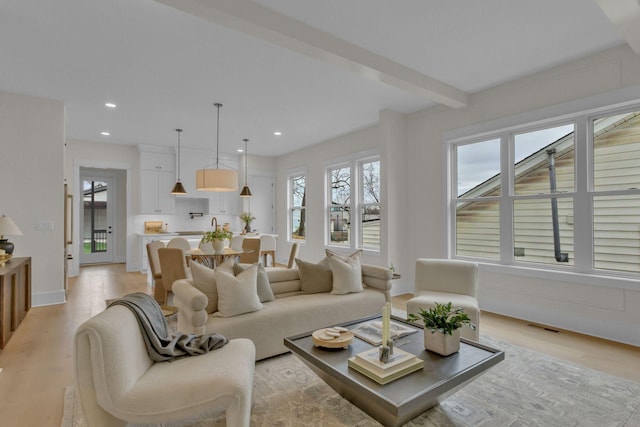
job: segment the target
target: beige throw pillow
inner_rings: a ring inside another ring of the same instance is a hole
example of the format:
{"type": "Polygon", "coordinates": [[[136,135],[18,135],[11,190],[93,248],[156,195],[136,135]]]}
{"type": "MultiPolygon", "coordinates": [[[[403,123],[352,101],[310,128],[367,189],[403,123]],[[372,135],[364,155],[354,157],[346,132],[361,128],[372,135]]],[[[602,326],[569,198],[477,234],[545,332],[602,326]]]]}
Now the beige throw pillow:
{"type": "Polygon", "coordinates": [[[330,294],[338,295],[361,292],[363,291],[362,276],[361,266],[358,254],[353,254],[346,259],[338,256],[329,256],[331,270],[333,277],[333,287],[330,294]]]}
{"type": "Polygon", "coordinates": [[[205,308],[206,312],[210,314],[217,311],[218,303],[218,296],[214,270],[209,268],[206,266],[194,261],[193,260],[190,264],[191,273],[194,286],[207,296],[208,302],[205,308]]]}
{"type": "MultiPolygon", "coordinates": [[[[261,264],[253,264],[257,266],[257,293],[261,303],[272,301],[276,299],[275,298],[272,288],[271,289],[269,278],[265,269],[261,264]]],[[[234,272],[236,276],[243,272],[250,266],[244,265],[234,264],[234,272]]]]}
{"type": "Polygon", "coordinates": [[[329,292],[333,289],[332,279],[332,273],[329,264],[328,258],[324,258],[323,260],[316,264],[300,260],[301,259],[295,258],[296,264],[299,271],[301,291],[308,294],[316,293],[329,292]]]}
{"type": "Polygon", "coordinates": [[[215,271],[215,277],[218,295],[218,311],[213,315],[221,317],[230,317],[246,313],[257,311],[263,308],[261,303],[257,294],[257,266],[253,265],[235,277],[231,274],[218,270],[215,271]]]}
{"type": "Polygon", "coordinates": [[[234,268],[235,260],[233,257],[228,257],[223,263],[219,264],[216,268],[217,271],[222,271],[229,274],[233,276],[235,276],[234,268]]]}

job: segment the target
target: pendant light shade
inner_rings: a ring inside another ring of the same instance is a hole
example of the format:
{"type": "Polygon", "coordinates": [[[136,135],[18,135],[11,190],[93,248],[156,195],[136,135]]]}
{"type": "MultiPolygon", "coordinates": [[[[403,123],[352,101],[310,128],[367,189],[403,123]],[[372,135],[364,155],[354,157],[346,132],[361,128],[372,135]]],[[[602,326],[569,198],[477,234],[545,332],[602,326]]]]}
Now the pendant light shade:
{"type": "Polygon", "coordinates": [[[238,176],[237,171],[228,169],[219,169],[219,131],[220,119],[219,119],[221,103],[216,103],[214,104],[217,108],[217,125],[216,148],[216,160],[215,169],[208,169],[204,168],[196,171],[196,189],[200,191],[212,191],[217,192],[232,191],[236,191],[238,187],[238,176]]]}
{"type": "Polygon", "coordinates": [[[186,190],[180,180],[180,150],[181,152],[180,145],[180,135],[183,130],[181,129],[175,129],[178,134],[178,148],[177,155],[178,153],[177,162],[177,181],[172,190],[171,189],[171,194],[178,195],[183,195],[187,194],[186,190]]]}
{"type": "Polygon", "coordinates": [[[248,139],[244,139],[245,145],[244,155],[245,161],[244,171],[245,175],[245,183],[243,188],[240,194],[240,197],[248,198],[252,196],[252,194],[248,186],[248,182],[247,178],[248,174],[248,151],[247,147],[248,139]]]}

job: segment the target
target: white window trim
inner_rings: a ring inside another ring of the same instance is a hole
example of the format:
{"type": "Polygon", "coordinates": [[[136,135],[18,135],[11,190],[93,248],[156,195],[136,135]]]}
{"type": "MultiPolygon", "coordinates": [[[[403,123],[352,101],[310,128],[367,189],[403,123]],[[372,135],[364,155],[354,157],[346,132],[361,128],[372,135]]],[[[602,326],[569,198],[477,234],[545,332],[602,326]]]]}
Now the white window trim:
{"type": "MultiPolygon", "coordinates": [[[[446,258],[469,260],[478,262],[483,270],[499,272],[516,276],[531,277],[604,286],[621,289],[638,289],[640,281],[636,273],[613,272],[592,269],[593,262],[592,233],[574,233],[575,263],[570,269],[565,266],[556,268],[552,265],[528,263],[515,261],[510,250],[504,250],[505,245],[510,249],[513,244],[512,229],[501,224],[501,259],[493,260],[455,255],[455,213],[457,187],[454,174],[457,169],[452,146],[464,143],[472,143],[509,134],[553,125],[559,123],[575,122],[576,157],[575,164],[589,165],[589,169],[576,167],[575,174],[576,184],[574,190],[574,223],[584,223],[584,219],[592,216],[590,197],[599,194],[589,190],[593,188],[590,171],[593,152],[583,144],[590,144],[591,130],[588,124],[595,117],[635,107],[640,109],[640,85],[552,106],[443,133],[443,160],[446,166],[445,173],[446,192],[445,190],[443,238],[446,243],[445,254],[446,258]],[[586,257],[584,252],[590,252],[586,257]]],[[[511,156],[501,156],[501,162],[511,162],[507,165],[501,163],[501,170],[508,172],[502,178],[502,195],[509,190],[504,181],[512,182],[513,168],[511,156]]],[[[511,196],[508,192],[506,197],[501,196],[501,206],[513,201],[511,196]]],[[[510,144],[509,138],[502,138],[502,144],[510,144]]],[[[501,146],[501,150],[507,147],[501,146]]]]}
{"type": "MultiPolygon", "coordinates": [[[[325,247],[330,249],[338,253],[358,250],[362,250],[363,254],[372,255],[381,255],[383,244],[381,237],[380,245],[380,249],[376,250],[369,248],[363,248],[359,245],[362,230],[362,226],[359,211],[362,205],[362,199],[360,185],[360,164],[368,161],[377,160],[381,161],[381,180],[382,178],[382,157],[378,150],[367,150],[334,160],[325,162],[324,167],[325,182],[324,221],[324,235],[325,247]],[[351,191],[350,216],[351,224],[350,228],[351,232],[350,246],[337,245],[331,244],[330,237],[330,225],[328,212],[330,208],[331,194],[331,177],[328,171],[343,167],[350,167],[351,191]],[[353,190],[355,187],[356,190],[355,195],[353,190]]],[[[381,199],[381,222],[384,221],[383,208],[383,203],[381,199]]],[[[380,198],[383,199],[382,193],[380,198]]]]}
{"type": "MultiPolygon", "coordinates": [[[[292,170],[287,174],[287,220],[286,218],[287,226],[287,241],[291,243],[295,242],[302,243],[306,243],[307,239],[306,232],[304,239],[295,239],[291,238],[293,229],[291,221],[292,211],[295,208],[300,208],[300,206],[293,206],[292,199],[292,178],[304,175],[305,177],[305,192],[308,188],[308,179],[309,177],[306,168],[302,168],[298,169],[292,170]]],[[[309,216],[309,211],[306,205],[303,209],[305,210],[305,217],[308,224],[309,216]]]]}

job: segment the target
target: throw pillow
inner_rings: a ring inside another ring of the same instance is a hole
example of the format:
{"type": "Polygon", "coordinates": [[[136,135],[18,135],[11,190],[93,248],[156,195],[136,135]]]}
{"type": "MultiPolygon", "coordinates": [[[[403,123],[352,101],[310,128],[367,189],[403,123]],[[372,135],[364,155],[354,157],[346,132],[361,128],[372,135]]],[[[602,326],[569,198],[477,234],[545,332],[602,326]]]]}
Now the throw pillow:
{"type": "Polygon", "coordinates": [[[257,266],[254,265],[248,268],[237,276],[234,276],[223,271],[216,270],[215,274],[218,296],[218,311],[213,315],[221,317],[230,317],[246,313],[257,311],[263,308],[257,294],[257,266]]]}
{"type": "Polygon", "coordinates": [[[194,261],[193,260],[190,264],[191,273],[194,286],[207,296],[208,302],[205,308],[206,312],[210,314],[217,311],[218,303],[218,296],[214,270],[206,266],[194,261]]]}
{"type": "Polygon", "coordinates": [[[363,291],[362,278],[362,274],[359,256],[354,256],[352,255],[346,259],[336,256],[330,256],[330,262],[331,270],[333,277],[333,287],[330,294],[338,295],[361,292],[363,291]]]}
{"type": "Polygon", "coordinates": [[[223,263],[219,264],[216,268],[216,270],[225,272],[235,277],[234,268],[235,261],[234,257],[228,257],[223,263]]]}
{"type": "Polygon", "coordinates": [[[296,264],[299,271],[301,291],[308,294],[316,293],[329,292],[333,289],[332,274],[329,264],[328,257],[316,264],[300,260],[301,259],[295,258],[296,264]]]}
{"type": "MultiPolygon", "coordinates": [[[[261,303],[275,300],[272,288],[271,289],[269,278],[265,269],[261,264],[253,264],[257,266],[257,293],[261,303]]],[[[234,268],[234,272],[236,276],[245,271],[248,266],[243,266],[235,263],[234,268]]]]}
{"type": "Polygon", "coordinates": [[[362,252],[362,249],[360,249],[351,254],[347,256],[346,257],[342,255],[332,251],[328,249],[325,249],[326,256],[329,258],[334,256],[342,259],[345,260],[353,258],[359,258],[362,252]]]}

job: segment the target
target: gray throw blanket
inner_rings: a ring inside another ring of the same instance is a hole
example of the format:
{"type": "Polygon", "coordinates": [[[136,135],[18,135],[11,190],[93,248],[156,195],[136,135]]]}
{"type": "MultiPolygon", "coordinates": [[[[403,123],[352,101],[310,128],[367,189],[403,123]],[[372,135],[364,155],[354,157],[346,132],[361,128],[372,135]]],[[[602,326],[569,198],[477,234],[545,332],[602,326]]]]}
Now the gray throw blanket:
{"type": "Polygon", "coordinates": [[[137,320],[151,359],[157,362],[168,361],[187,356],[196,356],[223,347],[229,341],[222,334],[215,333],[198,336],[191,334],[178,333],[170,335],[168,333],[166,320],[159,305],[154,298],[144,293],[137,292],[129,294],[109,304],[108,308],[115,305],[122,305],[130,309],[134,314],[137,320]]]}

